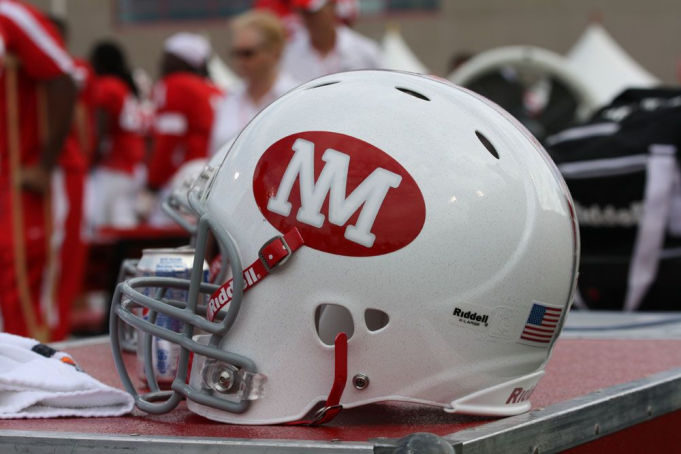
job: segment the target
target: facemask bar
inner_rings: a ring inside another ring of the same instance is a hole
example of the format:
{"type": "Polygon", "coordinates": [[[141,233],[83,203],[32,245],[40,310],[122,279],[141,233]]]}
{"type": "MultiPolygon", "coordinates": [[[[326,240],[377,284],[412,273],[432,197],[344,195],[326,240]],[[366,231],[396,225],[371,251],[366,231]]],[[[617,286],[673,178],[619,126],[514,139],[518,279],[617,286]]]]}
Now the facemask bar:
{"type": "MultiPolygon", "coordinates": [[[[136,352],[136,342],[134,330],[130,325],[119,325],[120,332],[118,334],[121,339],[121,344],[124,351],[131,352],[136,352]]],[[[122,262],[117,280],[117,284],[136,276],[139,259],[126,259],[122,262]]]]}
{"type": "MultiPolygon", "coordinates": [[[[203,206],[200,202],[205,201],[209,194],[218,171],[222,164],[215,166],[207,165],[203,170],[188,192],[187,199],[190,209],[196,213],[198,217],[207,214],[203,206]]],[[[214,279],[214,283],[221,284],[227,280],[229,262],[229,255],[225,249],[227,244],[234,245],[233,241],[225,243],[218,238],[217,244],[220,252],[221,260],[221,266],[220,271],[214,279]]],[[[231,238],[225,232],[225,236],[231,238]]],[[[224,230],[220,229],[221,233],[224,230]]]]}
{"type": "MultiPolygon", "coordinates": [[[[181,199],[174,191],[161,203],[161,208],[168,217],[191,235],[190,245],[195,246],[198,229],[198,222],[195,214],[189,212],[190,207],[186,207],[186,203],[183,204],[181,199]],[[188,219],[187,215],[191,215],[193,219],[188,219]]],[[[218,246],[220,251],[221,261],[222,261],[220,271],[213,281],[219,284],[223,283],[226,279],[228,267],[228,257],[224,249],[222,242],[218,241],[218,246]]],[[[207,180],[215,173],[213,168],[206,168],[199,176],[197,180],[207,180]]]]}
{"type": "Polygon", "coordinates": [[[218,241],[218,247],[220,251],[221,267],[219,273],[215,277],[212,282],[218,285],[220,285],[226,282],[228,274],[227,272],[229,269],[228,256],[225,251],[222,243],[218,241]]]}
{"type": "Polygon", "coordinates": [[[190,203],[199,216],[196,250],[190,282],[185,279],[153,277],[134,278],[117,286],[111,307],[110,330],[114,361],[125,388],[134,398],[138,408],[148,413],[159,414],[167,413],[176,407],[184,396],[198,403],[232,413],[244,413],[250,404],[249,399],[238,402],[228,401],[215,396],[212,391],[196,390],[186,384],[190,352],[243,369],[246,373],[257,374],[257,369],[253,361],[240,355],[224,351],[220,347],[220,343],[235,321],[241,306],[243,293],[243,268],[234,242],[224,229],[207,213],[198,200],[199,191],[193,189],[189,195],[190,203]],[[177,374],[171,386],[172,391],[159,391],[149,360],[146,365],[147,377],[152,392],[144,395],[138,394],[125,367],[121,351],[118,327],[121,321],[127,323],[144,332],[145,356],[151,359],[151,337],[157,337],[181,346],[177,374]],[[199,295],[210,295],[220,287],[201,282],[206,245],[209,230],[215,235],[221,250],[232,271],[234,285],[233,298],[221,322],[211,322],[197,314],[205,311],[205,307],[198,308],[199,295]],[[136,288],[159,288],[156,297],[162,296],[168,288],[189,289],[187,303],[162,300],[145,296],[136,288]],[[158,312],[185,322],[182,333],[177,333],[155,325],[154,321],[158,312]],[[200,344],[192,339],[195,326],[211,334],[207,345],[200,344]],[[150,309],[149,320],[144,320],[130,311],[132,304],[150,309]]]}

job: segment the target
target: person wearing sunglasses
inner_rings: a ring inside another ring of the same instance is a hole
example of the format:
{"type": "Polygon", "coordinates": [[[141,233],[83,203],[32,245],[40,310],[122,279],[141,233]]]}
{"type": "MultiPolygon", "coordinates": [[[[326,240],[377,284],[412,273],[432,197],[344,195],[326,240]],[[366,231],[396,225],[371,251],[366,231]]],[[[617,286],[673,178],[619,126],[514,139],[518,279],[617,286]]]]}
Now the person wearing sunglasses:
{"type": "Polygon", "coordinates": [[[286,40],[286,33],[283,25],[275,15],[268,11],[256,10],[236,17],[231,24],[232,46],[230,53],[233,67],[242,79],[243,84],[227,96],[217,109],[211,140],[211,154],[215,153],[224,144],[239,133],[259,111],[299,84],[295,80],[280,71],[279,64],[286,40]]]}
{"type": "MultiPolygon", "coordinates": [[[[284,54],[282,68],[302,83],[326,75],[341,72],[364,69],[375,69],[380,67],[380,50],[378,44],[372,40],[351,29],[342,23],[337,10],[338,0],[292,0],[293,5],[300,14],[303,20],[304,27],[293,36],[284,54]]],[[[343,4],[350,3],[344,0],[343,4]]]]}

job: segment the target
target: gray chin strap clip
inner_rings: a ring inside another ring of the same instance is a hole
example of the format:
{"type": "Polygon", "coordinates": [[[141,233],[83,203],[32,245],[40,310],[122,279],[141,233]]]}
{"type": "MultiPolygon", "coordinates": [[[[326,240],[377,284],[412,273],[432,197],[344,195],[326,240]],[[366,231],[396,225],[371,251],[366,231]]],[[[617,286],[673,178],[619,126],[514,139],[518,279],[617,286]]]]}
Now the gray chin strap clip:
{"type": "Polygon", "coordinates": [[[247,372],[249,371],[217,360],[207,359],[202,365],[200,360],[197,366],[201,367],[202,385],[204,389],[210,390],[216,393],[225,399],[236,402],[258,400],[264,397],[267,378],[264,374],[247,372]]]}

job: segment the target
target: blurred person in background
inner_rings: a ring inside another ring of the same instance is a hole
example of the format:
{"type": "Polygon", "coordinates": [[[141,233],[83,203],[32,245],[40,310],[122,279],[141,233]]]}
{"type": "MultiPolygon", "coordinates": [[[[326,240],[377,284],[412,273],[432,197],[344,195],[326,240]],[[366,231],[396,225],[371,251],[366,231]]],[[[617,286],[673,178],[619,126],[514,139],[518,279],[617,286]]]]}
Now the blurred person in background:
{"type": "Polygon", "coordinates": [[[94,92],[94,104],[96,111],[96,144],[93,158],[94,170],[88,196],[88,208],[92,228],[98,228],[104,226],[119,228],[133,228],[139,223],[136,211],[136,197],[141,185],[141,175],[144,157],[143,118],[140,107],[138,88],[134,82],[123,51],[116,42],[104,41],[95,46],[91,55],[91,62],[97,76],[94,92]]]}
{"type": "Polygon", "coordinates": [[[335,0],[336,6],[336,15],[339,21],[345,25],[349,27],[353,26],[359,15],[360,11],[360,7],[359,0],[335,0]]]}
{"type": "Polygon", "coordinates": [[[255,11],[246,13],[234,19],[231,24],[232,44],[231,55],[234,67],[244,84],[224,99],[217,110],[211,138],[211,154],[215,153],[224,144],[239,133],[258,112],[287,92],[298,85],[296,81],[279,70],[279,62],[285,46],[286,35],[284,27],[274,14],[266,11],[255,11]]]}
{"type": "Polygon", "coordinates": [[[302,24],[301,19],[293,5],[293,0],[256,0],[253,7],[255,10],[268,11],[276,15],[281,22],[286,32],[287,38],[293,36],[296,32],[302,28],[302,24]]]}
{"type": "MultiPolygon", "coordinates": [[[[262,9],[271,11],[280,19],[286,31],[288,37],[294,36],[295,32],[303,28],[301,17],[297,13],[294,0],[255,0],[254,9],[262,9]]],[[[359,15],[360,7],[358,0],[336,0],[335,14],[339,21],[349,27],[353,25],[359,15]]]]}
{"type": "Polygon", "coordinates": [[[349,28],[338,21],[335,8],[336,4],[335,0],[291,0],[300,13],[303,19],[304,29],[294,35],[284,53],[282,66],[283,70],[302,83],[324,75],[346,71],[362,69],[373,69],[379,67],[380,51],[378,44],[368,38],[349,28]]]}
{"type": "Polygon", "coordinates": [[[0,230],[0,286],[2,293],[0,300],[0,331],[31,337],[43,342],[49,342],[58,321],[58,312],[56,306],[53,243],[53,221],[52,178],[72,125],[77,89],[73,79],[74,63],[66,51],[62,40],[53,24],[39,11],[26,3],[12,0],[0,0],[0,151],[0,230]]]}
{"type": "MultiPolygon", "coordinates": [[[[166,40],[161,63],[161,79],[154,88],[155,116],[153,126],[153,148],[148,167],[148,191],[146,199],[153,199],[155,194],[159,194],[158,201],[148,221],[153,225],[166,224],[167,220],[158,207],[163,197],[164,190],[177,170],[186,162],[207,157],[209,153],[209,144],[215,109],[223,99],[223,93],[206,77],[208,60],[212,53],[210,45],[203,36],[191,33],[177,33],[166,40]]],[[[154,202],[146,204],[153,206],[154,202]]]]}
{"type": "MultiPolygon", "coordinates": [[[[53,212],[54,231],[64,233],[57,236],[52,247],[58,248],[59,254],[57,274],[57,290],[58,322],[51,339],[55,341],[64,339],[70,333],[72,312],[76,298],[80,295],[84,277],[87,249],[83,237],[85,185],[90,159],[94,145],[94,73],[89,63],[84,59],[72,57],[75,65],[74,78],[78,88],[78,95],[75,111],[73,126],[60,156],[57,174],[58,184],[54,185],[55,208],[53,212]],[[60,188],[64,189],[65,203],[59,204],[57,196],[60,188]]],[[[66,22],[60,18],[50,17],[52,22],[59,32],[64,42],[68,42],[68,27],[66,22]]]]}

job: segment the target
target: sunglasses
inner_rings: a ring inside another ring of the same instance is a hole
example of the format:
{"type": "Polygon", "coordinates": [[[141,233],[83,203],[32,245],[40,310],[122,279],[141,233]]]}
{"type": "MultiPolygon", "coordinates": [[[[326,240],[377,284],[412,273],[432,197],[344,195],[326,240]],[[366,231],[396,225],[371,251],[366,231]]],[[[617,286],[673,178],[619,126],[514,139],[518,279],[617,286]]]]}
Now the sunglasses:
{"type": "Polygon", "coordinates": [[[235,59],[250,59],[254,57],[260,50],[257,46],[253,48],[232,49],[230,53],[231,57],[235,59]]]}

